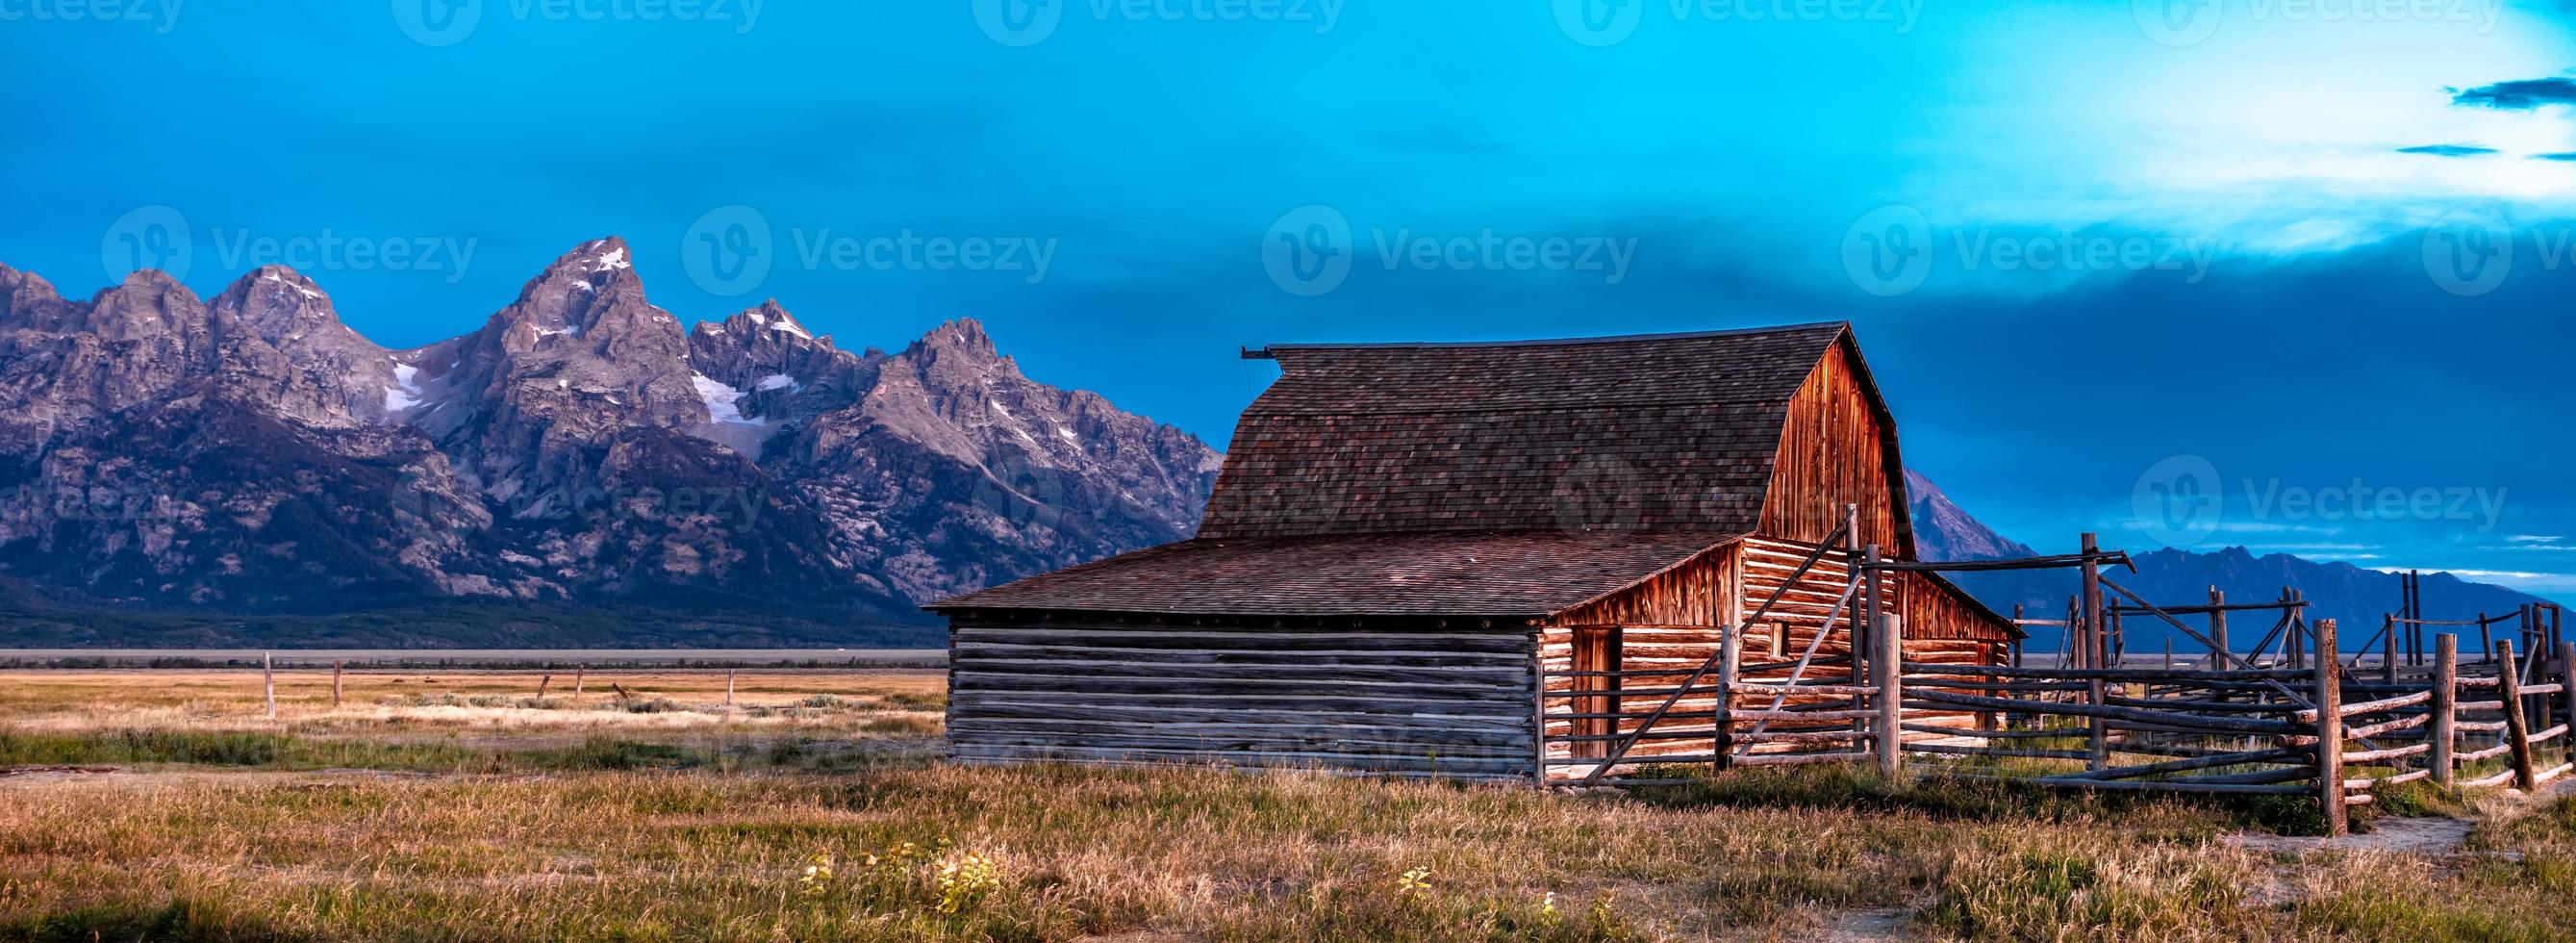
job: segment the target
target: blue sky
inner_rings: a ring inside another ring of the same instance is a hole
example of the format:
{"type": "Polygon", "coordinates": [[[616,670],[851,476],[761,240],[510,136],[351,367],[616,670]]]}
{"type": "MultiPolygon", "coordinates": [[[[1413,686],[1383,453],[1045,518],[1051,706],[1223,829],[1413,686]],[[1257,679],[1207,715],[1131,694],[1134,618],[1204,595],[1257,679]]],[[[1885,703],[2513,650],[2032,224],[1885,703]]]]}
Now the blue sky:
{"type": "Polygon", "coordinates": [[[2566,441],[2576,259],[2576,42],[2561,6],[2477,0],[2095,0],[2012,7],[1927,0],[1571,0],[1548,2],[1253,0],[869,2],[582,0],[320,2],[0,0],[0,81],[17,91],[0,169],[0,259],[87,295],[142,259],[177,267],[205,293],[261,261],[294,262],[330,289],[346,319],[379,342],[408,347],[471,329],[553,256],[602,233],[627,236],[655,300],[690,321],[776,299],[847,346],[899,346],[949,316],[979,317],[1033,377],[1088,389],[1218,442],[1270,375],[1234,352],[1263,342],[1572,336],[1852,319],[1899,416],[1910,461],[2007,534],[2050,548],[2089,528],[2126,547],[2244,545],[2378,567],[2425,566],[2560,595],[2576,592],[2576,448],[2566,441]]]}

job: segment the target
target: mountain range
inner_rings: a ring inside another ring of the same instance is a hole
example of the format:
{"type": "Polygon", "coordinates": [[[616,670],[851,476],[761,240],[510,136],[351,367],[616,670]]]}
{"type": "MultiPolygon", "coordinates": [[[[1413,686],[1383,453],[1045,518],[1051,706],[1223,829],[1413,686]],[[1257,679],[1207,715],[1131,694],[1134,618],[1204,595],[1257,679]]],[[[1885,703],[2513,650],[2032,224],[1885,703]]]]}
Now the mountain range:
{"type": "MultiPolygon", "coordinates": [[[[412,350],[385,349],[346,326],[321,285],[289,267],[261,267],[206,300],[158,271],[140,271],[84,300],[65,299],[41,277],[0,265],[0,636],[9,646],[690,647],[938,645],[943,633],[916,606],[946,595],[1191,536],[1223,457],[1191,434],[1121,411],[1100,396],[1029,380],[972,319],[946,322],[897,352],[844,349],[773,302],[692,326],[649,302],[623,241],[586,242],[547,266],[475,331],[412,350]]],[[[2271,600],[2284,585],[2305,590],[2317,614],[2373,627],[2398,599],[2395,575],[2233,548],[2210,554],[2159,549],[2117,578],[2157,601],[2197,602],[2215,585],[2237,600],[2271,600]]],[[[1924,559],[1981,560],[2030,555],[1909,471],[1914,521],[1924,559]]],[[[2068,573],[1991,573],[1960,580],[1998,609],[2055,618],[2075,584],[2068,573]]],[[[2531,597],[2439,574],[2424,584],[2436,614],[2510,611],[2531,597]]],[[[2166,627],[2131,623],[2132,651],[2159,646],[2166,627]]]]}
{"type": "Polygon", "coordinates": [[[1031,382],[971,319],[947,322],[898,352],[844,350],[773,302],[692,328],[647,300],[625,243],[610,237],[557,258],[476,331],[413,350],[384,349],[345,326],[320,284],[284,266],[254,270],[210,300],[149,269],[84,301],[65,300],[43,278],[0,265],[0,610],[0,628],[22,644],[154,644],[207,638],[199,612],[241,622],[236,635],[284,635],[312,642],[499,644],[546,637],[549,624],[590,622],[600,609],[637,613],[636,624],[668,627],[629,642],[875,644],[934,636],[917,604],[965,589],[1189,536],[1221,462],[1218,453],[1188,433],[1119,411],[1098,395],[1031,382]],[[403,632],[344,614],[416,611],[403,632]]]}

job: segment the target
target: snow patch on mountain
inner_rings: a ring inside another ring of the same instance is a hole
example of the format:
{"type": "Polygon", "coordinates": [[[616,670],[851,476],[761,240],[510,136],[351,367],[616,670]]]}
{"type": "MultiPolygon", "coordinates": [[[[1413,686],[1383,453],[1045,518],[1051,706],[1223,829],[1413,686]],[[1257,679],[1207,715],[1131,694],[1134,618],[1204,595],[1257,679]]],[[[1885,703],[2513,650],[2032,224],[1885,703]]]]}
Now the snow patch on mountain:
{"type": "Polygon", "coordinates": [[[759,426],[767,424],[761,420],[745,418],[740,412],[739,401],[746,394],[731,386],[698,373],[691,374],[691,382],[701,397],[713,422],[725,424],[759,426]]]}

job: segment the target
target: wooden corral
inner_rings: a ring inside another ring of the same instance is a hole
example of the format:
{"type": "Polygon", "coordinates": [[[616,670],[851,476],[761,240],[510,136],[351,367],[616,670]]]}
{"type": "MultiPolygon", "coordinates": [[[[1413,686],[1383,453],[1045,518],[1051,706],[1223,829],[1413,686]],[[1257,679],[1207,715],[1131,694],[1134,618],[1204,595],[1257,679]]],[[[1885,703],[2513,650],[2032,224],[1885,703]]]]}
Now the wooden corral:
{"type": "MultiPolygon", "coordinates": [[[[1903,660],[1950,664],[1997,664],[2020,630],[1931,572],[1885,572],[1875,593],[1852,592],[1852,559],[1913,559],[1896,428],[1846,324],[1746,331],[1500,344],[1299,345],[1268,349],[1284,374],[1245,414],[1197,538],[938,602],[953,626],[951,749],[964,762],[1211,763],[1534,781],[1578,777],[1713,750],[1718,704],[1697,682],[1731,624],[1757,640],[1746,682],[1853,674],[1851,621],[1865,613],[1904,621],[1903,660]]],[[[1750,715],[1741,723],[1763,757],[1826,735],[1750,715]]],[[[1784,715],[1840,698],[1797,695],[1773,712],[1784,715]]]]}

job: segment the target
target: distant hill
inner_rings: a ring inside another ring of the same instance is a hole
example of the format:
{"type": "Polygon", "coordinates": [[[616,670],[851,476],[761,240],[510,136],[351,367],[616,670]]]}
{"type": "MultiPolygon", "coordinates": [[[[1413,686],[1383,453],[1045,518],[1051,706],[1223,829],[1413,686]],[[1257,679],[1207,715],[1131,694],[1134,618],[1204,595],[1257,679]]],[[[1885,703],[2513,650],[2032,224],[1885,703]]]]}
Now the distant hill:
{"type": "MultiPolygon", "coordinates": [[[[2298,589],[2310,603],[2309,619],[2337,618],[2352,645],[2380,629],[2384,615],[2398,608],[2401,576],[2338,562],[2319,562],[2285,554],[2255,555],[2245,548],[2232,546],[2204,553],[2167,548],[2132,554],[2139,572],[2110,571],[2109,578],[2162,606],[2205,604],[2212,586],[2224,592],[2231,603],[2272,601],[2287,587],[2298,589]]],[[[1909,494],[1920,553],[1929,560],[1990,560],[2032,555],[2030,547],[2002,536],[1957,506],[1929,480],[1909,470],[1909,494]]],[[[2080,582],[2072,570],[1958,574],[1954,580],[2006,615],[2022,604],[2033,618],[2061,619],[2080,582]]],[[[2447,620],[2510,612],[2527,603],[2546,600],[2504,587],[2462,580],[2447,573],[2426,573],[2422,582],[2428,617],[2447,620]]],[[[2180,653],[2196,650],[2197,643],[2150,616],[2125,623],[2130,653],[2157,652],[2169,640],[2180,653]]],[[[2056,629],[2033,629],[2031,645],[2035,650],[2056,650],[2059,640],[2056,629]]],[[[2248,643],[2271,623],[2249,626],[2241,620],[2231,624],[2231,636],[2248,643]]],[[[2197,630],[2202,620],[2186,619],[2197,630]]]]}

